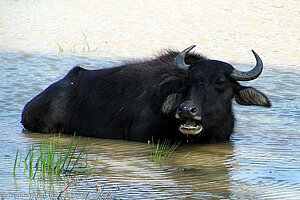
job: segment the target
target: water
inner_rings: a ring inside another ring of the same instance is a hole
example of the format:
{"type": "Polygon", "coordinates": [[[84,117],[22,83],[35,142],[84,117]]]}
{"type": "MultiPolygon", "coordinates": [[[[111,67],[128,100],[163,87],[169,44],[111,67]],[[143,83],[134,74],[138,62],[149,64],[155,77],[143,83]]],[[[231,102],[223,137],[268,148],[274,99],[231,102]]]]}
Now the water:
{"type": "MultiPolygon", "coordinates": [[[[231,141],[217,144],[181,146],[169,165],[163,166],[156,165],[151,160],[151,145],[141,143],[113,140],[89,139],[95,144],[88,161],[92,163],[99,153],[95,174],[89,175],[77,175],[67,194],[74,198],[98,198],[97,186],[103,189],[102,194],[119,199],[168,199],[173,198],[210,199],[297,199],[300,195],[300,53],[300,6],[298,1],[270,1],[264,0],[257,2],[244,0],[233,3],[229,1],[150,1],[99,1],[44,1],[0,1],[0,157],[0,196],[39,194],[49,193],[49,197],[58,195],[74,177],[67,177],[59,181],[35,182],[30,184],[27,176],[20,168],[15,179],[12,172],[17,146],[23,155],[27,152],[31,144],[39,145],[46,135],[24,132],[20,123],[20,115],[25,103],[55,81],[63,77],[73,65],[79,64],[87,69],[94,69],[113,66],[128,58],[148,57],[164,48],[182,49],[193,44],[197,45],[196,50],[211,58],[233,63],[240,69],[249,69],[255,61],[249,50],[253,49],[260,54],[265,64],[265,70],[259,79],[242,84],[256,87],[268,95],[274,106],[270,109],[234,105],[237,122],[234,134],[231,141]]],[[[62,140],[66,143],[71,142],[71,137],[63,136],[62,140]]]]}

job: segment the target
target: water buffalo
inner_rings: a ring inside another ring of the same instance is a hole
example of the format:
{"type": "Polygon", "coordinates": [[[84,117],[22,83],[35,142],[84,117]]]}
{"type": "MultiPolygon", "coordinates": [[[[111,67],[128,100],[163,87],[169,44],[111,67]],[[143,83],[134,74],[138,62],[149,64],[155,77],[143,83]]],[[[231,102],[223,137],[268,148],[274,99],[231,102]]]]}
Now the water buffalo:
{"type": "Polygon", "coordinates": [[[25,129],[36,132],[74,134],[85,136],[116,139],[122,139],[136,141],[148,141],[152,139],[166,139],[186,141],[188,136],[189,142],[200,143],[218,142],[229,140],[233,130],[235,120],[232,110],[232,99],[234,98],[237,103],[243,105],[252,105],[270,107],[270,102],[264,94],[254,88],[240,85],[237,81],[249,81],[258,77],[262,72],[263,64],[259,56],[253,51],[256,61],[256,66],[248,72],[239,71],[229,64],[221,61],[207,59],[198,53],[189,53],[195,45],[181,52],[177,52],[169,50],[162,53],[154,59],[138,60],[127,62],[120,66],[106,69],[94,70],[87,70],[77,66],[70,70],[64,78],[54,83],[25,105],[22,115],[22,123],[25,129]]]}

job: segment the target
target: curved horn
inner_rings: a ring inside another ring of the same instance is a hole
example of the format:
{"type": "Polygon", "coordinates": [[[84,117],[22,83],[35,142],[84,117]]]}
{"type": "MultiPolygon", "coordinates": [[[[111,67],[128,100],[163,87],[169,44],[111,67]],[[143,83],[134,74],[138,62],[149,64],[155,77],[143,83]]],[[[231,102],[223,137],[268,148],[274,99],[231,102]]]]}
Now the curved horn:
{"type": "Polygon", "coordinates": [[[190,65],[185,64],[185,60],[184,62],[186,54],[193,49],[196,45],[193,45],[187,48],[177,55],[175,59],[174,64],[177,69],[184,70],[188,70],[190,65]]]}
{"type": "Polygon", "coordinates": [[[263,69],[263,63],[261,59],[258,55],[253,49],[252,51],[255,57],[256,61],[256,66],[251,70],[247,72],[243,72],[235,69],[234,70],[231,75],[231,76],[234,80],[241,81],[249,81],[257,78],[261,73],[263,69]]]}

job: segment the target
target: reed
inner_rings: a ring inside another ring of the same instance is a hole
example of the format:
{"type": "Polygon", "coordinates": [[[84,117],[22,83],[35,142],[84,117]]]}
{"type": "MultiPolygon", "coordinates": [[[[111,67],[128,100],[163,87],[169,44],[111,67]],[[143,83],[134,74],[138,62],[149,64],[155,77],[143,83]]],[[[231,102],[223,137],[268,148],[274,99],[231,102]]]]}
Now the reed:
{"type": "MultiPolygon", "coordinates": [[[[39,148],[32,145],[29,150],[24,160],[24,175],[28,169],[29,177],[30,181],[38,175],[43,179],[48,175],[49,177],[57,176],[63,173],[66,174],[74,174],[80,171],[85,170],[86,173],[88,166],[87,157],[93,144],[88,145],[88,140],[80,150],[78,146],[80,140],[80,136],[77,140],[75,146],[73,146],[75,139],[75,134],[74,134],[70,143],[65,150],[62,147],[60,140],[60,135],[54,137],[49,139],[46,136],[39,147],[39,148]],[[78,164],[81,159],[82,161],[84,154],[87,158],[82,162],[85,162],[85,167],[80,169],[79,170],[78,164]]],[[[14,166],[14,177],[16,174],[17,163],[21,161],[18,160],[19,154],[19,148],[17,151],[14,166]]]]}
{"type": "Polygon", "coordinates": [[[33,169],[34,171],[33,163],[35,154],[34,153],[34,145],[32,144],[31,148],[30,146],[29,155],[29,179],[32,180],[33,176],[33,169]]]}
{"type": "Polygon", "coordinates": [[[17,148],[17,150],[14,164],[14,178],[16,175],[16,171],[18,160],[19,152],[19,148],[17,148]]]}
{"type": "Polygon", "coordinates": [[[87,41],[87,33],[86,35],[83,31],[82,33],[84,37],[83,48],[83,52],[85,52],[86,46],[89,53],[90,51],[91,53],[90,47],[87,41]]]}
{"type": "Polygon", "coordinates": [[[57,41],[57,45],[59,49],[59,52],[62,53],[64,52],[64,50],[60,43],[57,41]]]}
{"type": "Polygon", "coordinates": [[[159,139],[155,144],[152,140],[152,158],[154,162],[158,164],[162,164],[166,163],[173,157],[174,157],[176,149],[177,149],[180,143],[180,142],[175,143],[171,145],[170,140],[165,140],[161,142],[159,139]]]}
{"type": "MultiPolygon", "coordinates": [[[[88,34],[84,32],[82,32],[83,37],[82,50],[83,53],[90,53],[97,52],[97,48],[95,49],[93,49],[91,48],[89,43],[88,42],[88,34]]],[[[59,53],[64,53],[66,48],[64,50],[62,43],[58,41],[56,41],[56,43],[58,47],[59,53]]],[[[77,47],[74,43],[71,48],[70,46],[70,52],[75,54],[77,53],[76,48],[77,47]]],[[[62,41],[63,43],[67,43],[67,41],[62,41]]],[[[106,44],[108,43],[106,42],[105,42],[106,44]]],[[[78,47],[79,49],[79,46],[78,47]]]]}

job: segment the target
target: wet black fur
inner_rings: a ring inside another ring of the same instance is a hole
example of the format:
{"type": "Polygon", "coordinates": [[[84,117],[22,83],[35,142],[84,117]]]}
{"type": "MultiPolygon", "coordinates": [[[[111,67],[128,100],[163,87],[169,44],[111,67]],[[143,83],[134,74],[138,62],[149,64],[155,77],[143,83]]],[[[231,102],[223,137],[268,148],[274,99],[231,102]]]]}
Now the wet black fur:
{"type": "Polygon", "coordinates": [[[269,102],[265,96],[253,88],[247,88],[242,86],[237,82],[229,78],[233,68],[228,64],[217,61],[210,61],[198,54],[191,53],[186,56],[186,64],[192,64],[190,71],[182,71],[175,68],[173,63],[176,56],[179,52],[167,51],[154,59],[130,61],[125,63],[121,66],[107,69],[93,70],[86,70],[80,67],[76,66],[62,79],[50,86],[25,105],[22,115],[22,123],[25,128],[33,132],[75,134],[84,136],[139,141],[146,141],[159,138],[186,141],[187,136],[179,132],[178,128],[181,122],[174,117],[179,105],[185,101],[193,101],[199,108],[199,113],[203,120],[204,132],[199,136],[189,136],[189,140],[196,143],[225,141],[229,139],[234,127],[234,119],[231,102],[235,95],[239,104],[250,105],[270,106],[269,102]],[[225,79],[225,83],[219,85],[219,79],[225,79]]]}

